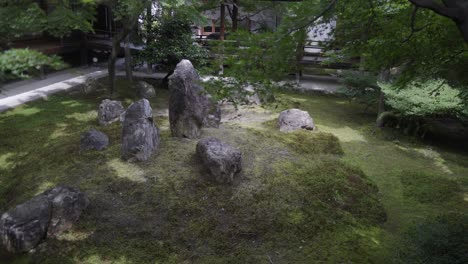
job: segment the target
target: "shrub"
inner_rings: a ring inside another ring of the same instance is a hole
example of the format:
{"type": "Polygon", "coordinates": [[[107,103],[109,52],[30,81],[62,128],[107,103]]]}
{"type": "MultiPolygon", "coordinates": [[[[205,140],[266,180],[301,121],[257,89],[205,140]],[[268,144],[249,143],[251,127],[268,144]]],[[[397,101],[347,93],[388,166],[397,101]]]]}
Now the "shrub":
{"type": "Polygon", "coordinates": [[[39,75],[42,67],[47,66],[53,69],[57,70],[65,67],[65,65],[58,56],[48,56],[41,53],[37,51],[26,49],[10,49],[0,54],[0,79],[6,80],[9,79],[25,79],[35,75],[39,75]]]}
{"type": "Polygon", "coordinates": [[[377,78],[373,75],[367,73],[357,72],[346,72],[343,74],[343,78],[342,82],[343,86],[339,91],[343,95],[357,102],[366,106],[366,109],[376,104],[378,100],[380,92],[380,88],[377,84],[377,78]]]}
{"type": "Polygon", "coordinates": [[[398,87],[390,84],[381,84],[382,90],[385,94],[386,98],[386,103],[392,107],[394,111],[404,116],[410,116],[419,117],[439,115],[455,115],[463,111],[463,101],[460,97],[460,91],[452,87],[443,80],[429,80],[422,82],[413,82],[403,88],[398,87]]]}

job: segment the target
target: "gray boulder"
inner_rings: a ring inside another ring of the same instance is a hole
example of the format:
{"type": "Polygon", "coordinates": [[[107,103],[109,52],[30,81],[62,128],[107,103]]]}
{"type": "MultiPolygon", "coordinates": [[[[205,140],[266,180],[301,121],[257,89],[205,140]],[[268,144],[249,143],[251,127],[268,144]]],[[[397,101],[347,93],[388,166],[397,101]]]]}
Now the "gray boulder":
{"type": "Polygon", "coordinates": [[[228,144],[223,142],[215,138],[209,137],[200,140],[196,147],[196,152],[202,161],[203,165],[207,168],[213,181],[220,183],[232,183],[235,174],[241,171],[242,167],[242,155],[240,151],[228,144]]]}
{"type": "Polygon", "coordinates": [[[47,231],[48,236],[55,236],[66,230],[70,229],[74,223],[78,220],[83,211],[86,209],[89,204],[89,200],[87,198],[84,193],[80,192],[78,189],[69,187],[57,187],[42,193],[47,197],[51,203],[52,207],[52,212],[47,231]]]}
{"type": "Polygon", "coordinates": [[[156,97],[156,93],[154,87],[150,84],[144,81],[138,81],[136,85],[136,87],[138,95],[142,98],[148,99],[156,97]]]}
{"type": "Polygon", "coordinates": [[[153,121],[153,116],[152,109],[148,100],[146,99],[142,99],[129,106],[125,114],[122,131],[122,159],[130,161],[143,161],[148,160],[152,153],[158,149],[160,141],[159,129],[155,125],[153,121]]]}
{"type": "Polygon", "coordinates": [[[100,125],[105,126],[106,126],[121,119],[121,115],[125,112],[125,110],[121,102],[113,100],[112,100],[107,99],[103,100],[99,106],[98,113],[98,121],[100,125]]]}
{"type": "Polygon", "coordinates": [[[2,244],[6,250],[12,253],[25,252],[35,248],[46,236],[48,226],[52,210],[50,202],[46,196],[40,195],[24,203],[19,205],[5,213],[4,213],[0,219],[0,232],[2,244]]]}
{"type": "Polygon", "coordinates": [[[189,60],[182,60],[177,66],[173,74],[169,78],[170,99],[169,100],[169,115],[170,127],[172,135],[176,137],[197,138],[201,136],[201,128],[207,125],[216,127],[219,126],[220,114],[215,103],[200,84],[200,77],[189,60]]]}
{"type": "Polygon", "coordinates": [[[44,239],[48,236],[55,236],[72,227],[89,203],[85,195],[76,189],[68,187],[57,187],[41,194],[24,203],[17,206],[2,215],[0,219],[0,241],[6,250],[13,253],[24,252],[28,251],[34,248],[44,239]]]}
{"type": "Polygon", "coordinates": [[[81,150],[101,150],[105,149],[108,145],[109,143],[109,139],[107,135],[93,128],[88,131],[84,133],[81,135],[80,146],[81,150]]]}
{"type": "Polygon", "coordinates": [[[314,130],[315,126],[313,120],[310,116],[308,112],[297,109],[289,109],[280,113],[278,124],[279,128],[281,132],[288,132],[301,129],[314,130]]]}

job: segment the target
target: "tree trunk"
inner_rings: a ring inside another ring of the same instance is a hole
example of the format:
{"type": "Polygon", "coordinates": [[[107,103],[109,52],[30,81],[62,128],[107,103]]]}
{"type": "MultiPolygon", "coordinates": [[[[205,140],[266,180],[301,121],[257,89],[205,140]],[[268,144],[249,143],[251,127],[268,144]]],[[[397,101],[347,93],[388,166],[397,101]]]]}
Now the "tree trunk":
{"type": "MultiPolygon", "coordinates": [[[[220,31],[220,41],[224,41],[225,37],[225,7],[224,0],[223,1],[221,4],[220,17],[221,15],[220,22],[221,20],[220,31]]],[[[222,44],[219,46],[221,47],[221,51],[219,55],[220,57],[220,70],[219,75],[223,75],[224,73],[224,66],[223,64],[224,48],[222,44]]]]}
{"type": "MultiPolygon", "coordinates": [[[[148,33],[151,32],[152,28],[152,1],[147,9],[146,20],[146,29],[148,33]]],[[[152,73],[153,67],[153,65],[149,62],[147,62],[147,69],[148,73],[152,73]]],[[[147,34],[146,45],[149,45],[152,41],[151,37],[150,39],[150,34],[147,34]]]]}
{"type": "Polygon", "coordinates": [[[238,27],[238,15],[239,11],[238,6],[238,0],[234,0],[233,3],[234,3],[233,7],[232,16],[232,31],[235,32],[237,31],[238,27]]]}
{"type": "MultiPolygon", "coordinates": [[[[383,126],[383,122],[379,122],[379,120],[381,117],[381,116],[385,111],[385,94],[381,91],[380,90],[379,98],[378,109],[376,125],[379,127],[381,127],[383,126]]],[[[390,79],[390,70],[388,69],[384,69],[379,75],[379,77],[380,81],[384,82],[388,82],[390,79]]]]}
{"type": "Polygon", "coordinates": [[[126,75],[127,79],[131,82],[133,82],[133,77],[131,61],[130,41],[130,35],[128,34],[125,39],[125,48],[124,53],[125,51],[125,67],[126,75]]]}
{"type": "Polygon", "coordinates": [[[120,44],[123,39],[131,32],[131,30],[138,21],[138,16],[134,16],[136,17],[130,18],[126,21],[123,22],[124,26],[121,32],[116,35],[112,38],[112,48],[108,63],[109,86],[109,90],[112,97],[116,91],[115,90],[115,65],[117,57],[117,54],[120,48],[120,44]]]}

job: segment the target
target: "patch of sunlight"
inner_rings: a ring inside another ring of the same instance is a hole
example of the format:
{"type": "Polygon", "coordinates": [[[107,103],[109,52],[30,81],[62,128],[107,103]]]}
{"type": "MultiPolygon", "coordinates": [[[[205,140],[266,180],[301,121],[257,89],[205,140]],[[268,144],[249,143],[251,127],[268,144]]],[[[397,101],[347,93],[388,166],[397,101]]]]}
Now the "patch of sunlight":
{"type": "Polygon", "coordinates": [[[92,110],[90,111],[89,111],[81,113],[75,113],[67,115],[66,114],[66,118],[72,118],[77,120],[78,121],[85,122],[90,121],[97,118],[97,112],[93,110],[92,110]]]}
{"type": "Polygon", "coordinates": [[[57,128],[50,134],[49,139],[56,139],[63,136],[68,135],[65,132],[66,129],[68,125],[64,123],[58,123],[56,124],[57,128]]]}
{"type": "Polygon", "coordinates": [[[317,127],[318,127],[318,131],[327,132],[332,134],[339,138],[341,142],[351,142],[355,141],[362,142],[367,142],[367,141],[363,135],[358,131],[347,126],[340,128],[333,128],[318,124],[317,127]]]}
{"type": "Polygon", "coordinates": [[[420,154],[426,158],[433,160],[435,166],[439,168],[444,172],[448,174],[453,174],[453,173],[450,169],[445,163],[445,161],[438,152],[430,148],[415,148],[414,151],[420,154]]]}
{"type": "Polygon", "coordinates": [[[11,168],[12,167],[14,163],[7,160],[14,156],[14,153],[10,152],[5,154],[0,155],[0,169],[4,169],[6,170],[11,168]]]}
{"type": "Polygon", "coordinates": [[[115,171],[117,177],[123,178],[136,182],[145,182],[146,180],[144,171],[136,165],[128,162],[125,162],[117,158],[113,159],[106,163],[109,167],[115,171]]]}
{"type": "Polygon", "coordinates": [[[36,107],[19,107],[11,111],[7,112],[6,115],[9,116],[19,115],[24,116],[30,116],[38,113],[42,110],[36,107]]]}
{"type": "Polygon", "coordinates": [[[70,101],[64,101],[60,102],[60,104],[71,107],[78,107],[83,105],[83,104],[77,101],[73,100],[68,100],[70,101]]]}
{"type": "Polygon", "coordinates": [[[377,228],[373,228],[367,229],[357,228],[353,230],[362,237],[365,237],[368,241],[372,241],[374,244],[379,245],[382,243],[376,238],[379,237],[379,232],[381,232],[382,231],[377,228]]]}
{"type": "Polygon", "coordinates": [[[57,238],[58,240],[65,241],[79,241],[84,240],[91,236],[93,233],[94,232],[90,232],[74,231],[73,230],[60,234],[57,238]]]}
{"type": "Polygon", "coordinates": [[[120,257],[119,259],[115,259],[109,260],[109,258],[108,257],[104,257],[104,258],[96,254],[94,254],[82,259],[74,259],[75,263],[92,264],[108,264],[106,263],[118,264],[133,263],[129,261],[128,261],[125,256],[120,257]]]}
{"type": "Polygon", "coordinates": [[[292,96],[288,98],[290,98],[292,102],[304,102],[308,101],[306,98],[292,97],[292,96]]]}
{"type": "Polygon", "coordinates": [[[55,184],[51,182],[46,181],[46,182],[41,183],[37,190],[36,195],[38,195],[42,193],[47,190],[52,188],[55,187],[55,184]]]}
{"type": "Polygon", "coordinates": [[[464,193],[463,197],[464,195],[464,201],[467,202],[468,202],[468,193],[464,193]]]}

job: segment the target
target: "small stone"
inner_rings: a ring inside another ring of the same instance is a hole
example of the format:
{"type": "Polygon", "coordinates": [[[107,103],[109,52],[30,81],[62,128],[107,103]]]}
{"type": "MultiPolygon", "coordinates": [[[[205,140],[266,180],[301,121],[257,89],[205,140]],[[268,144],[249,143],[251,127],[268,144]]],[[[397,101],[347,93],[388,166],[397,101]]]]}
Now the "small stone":
{"type": "Polygon", "coordinates": [[[137,92],[140,97],[143,98],[148,99],[156,97],[156,92],[153,86],[150,84],[144,81],[138,81],[136,85],[137,92]]]}
{"type": "Polygon", "coordinates": [[[281,132],[288,132],[297,130],[302,129],[310,130],[314,130],[315,126],[313,120],[310,116],[308,112],[297,109],[289,109],[280,113],[278,124],[279,128],[281,132]]]}
{"type": "Polygon", "coordinates": [[[81,150],[97,150],[99,151],[104,149],[108,146],[109,142],[109,139],[107,135],[93,128],[88,131],[84,133],[81,135],[80,146],[81,150]]]}
{"type": "Polygon", "coordinates": [[[232,183],[234,179],[234,175],[242,170],[242,155],[240,151],[228,144],[223,142],[218,139],[210,137],[207,137],[199,141],[196,147],[196,153],[201,159],[203,164],[208,170],[210,175],[215,182],[222,183],[232,183]]]}
{"type": "Polygon", "coordinates": [[[99,105],[98,114],[98,121],[100,125],[105,126],[106,126],[121,119],[121,115],[125,112],[125,110],[121,102],[119,101],[106,99],[102,101],[103,102],[99,105]]]}

